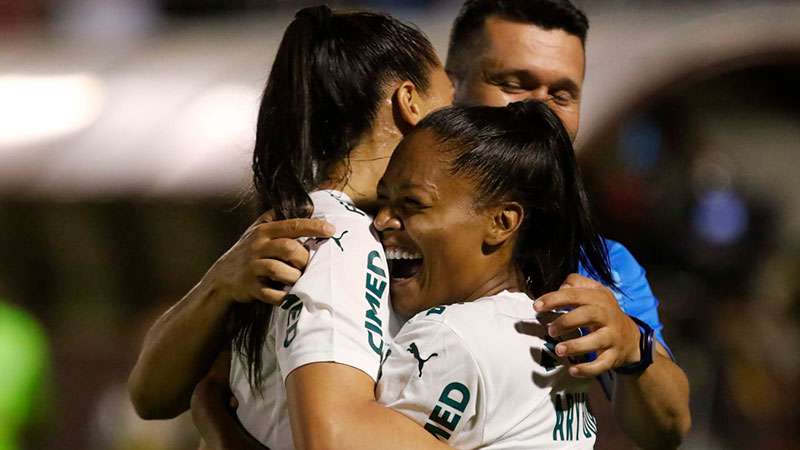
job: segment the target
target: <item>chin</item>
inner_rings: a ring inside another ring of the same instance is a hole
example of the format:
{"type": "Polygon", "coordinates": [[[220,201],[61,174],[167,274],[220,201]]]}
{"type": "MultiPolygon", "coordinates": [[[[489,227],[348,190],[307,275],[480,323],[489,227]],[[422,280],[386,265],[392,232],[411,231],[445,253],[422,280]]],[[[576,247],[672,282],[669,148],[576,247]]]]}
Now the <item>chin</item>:
{"type": "Polygon", "coordinates": [[[391,301],[394,312],[405,320],[410,318],[417,313],[413,305],[409,303],[408,298],[404,298],[402,294],[397,294],[396,295],[394,291],[390,291],[391,301]]]}

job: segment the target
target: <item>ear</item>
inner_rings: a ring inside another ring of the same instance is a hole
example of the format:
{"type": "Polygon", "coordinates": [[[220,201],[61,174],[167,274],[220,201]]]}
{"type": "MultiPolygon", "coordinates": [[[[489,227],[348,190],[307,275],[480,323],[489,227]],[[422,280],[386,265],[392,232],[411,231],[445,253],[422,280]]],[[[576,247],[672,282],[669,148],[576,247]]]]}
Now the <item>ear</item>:
{"type": "Polygon", "coordinates": [[[524,220],[524,209],[518,202],[505,202],[493,208],[489,211],[490,215],[489,217],[490,221],[484,241],[484,243],[490,246],[499,246],[506,242],[514,236],[524,220]]]}
{"type": "Polygon", "coordinates": [[[394,104],[396,113],[396,119],[399,119],[398,128],[402,130],[413,128],[424,116],[424,112],[420,100],[420,96],[415,84],[407,80],[401,83],[394,93],[392,100],[394,104]]]}

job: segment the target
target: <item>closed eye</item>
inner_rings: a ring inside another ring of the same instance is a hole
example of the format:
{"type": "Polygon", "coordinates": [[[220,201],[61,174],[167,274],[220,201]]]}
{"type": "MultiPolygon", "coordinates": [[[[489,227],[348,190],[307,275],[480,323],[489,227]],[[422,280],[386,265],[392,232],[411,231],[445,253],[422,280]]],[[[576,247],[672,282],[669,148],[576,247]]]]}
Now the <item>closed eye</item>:
{"type": "Polygon", "coordinates": [[[419,210],[427,208],[427,205],[423,203],[418,199],[414,197],[410,197],[406,196],[407,197],[403,197],[402,201],[404,208],[408,208],[414,210],[419,210]]]}
{"type": "Polygon", "coordinates": [[[574,101],[574,97],[569,91],[561,90],[552,95],[551,97],[555,103],[560,105],[565,106],[569,104],[574,101]]]}

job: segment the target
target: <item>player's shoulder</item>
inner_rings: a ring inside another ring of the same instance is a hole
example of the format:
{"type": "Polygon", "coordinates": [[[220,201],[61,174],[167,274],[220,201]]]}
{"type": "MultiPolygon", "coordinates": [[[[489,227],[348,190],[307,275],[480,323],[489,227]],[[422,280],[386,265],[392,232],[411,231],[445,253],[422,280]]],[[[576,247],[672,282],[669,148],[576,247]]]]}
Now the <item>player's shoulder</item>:
{"type": "Polygon", "coordinates": [[[419,323],[419,327],[425,324],[439,324],[448,328],[460,335],[474,334],[477,325],[499,320],[508,317],[518,317],[522,312],[527,316],[532,315],[532,300],[524,293],[504,291],[503,292],[468,302],[437,306],[419,313],[412,318],[408,323],[419,323]]]}
{"type": "Polygon", "coordinates": [[[381,259],[385,259],[377,234],[372,226],[372,217],[355,206],[346,194],[331,190],[313,191],[310,196],[314,204],[314,211],[313,218],[324,219],[335,227],[335,232],[331,238],[312,239],[305,244],[313,254],[317,255],[318,251],[326,248],[330,249],[329,255],[338,260],[352,258],[360,258],[366,253],[377,253],[381,259]]]}
{"type": "Polygon", "coordinates": [[[351,199],[344,193],[333,190],[320,190],[313,192],[309,195],[314,206],[314,210],[313,217],[326,219],[330,222],[341,221],[370,224],[372,219],[367,213],[357,207],[351,199]]]}

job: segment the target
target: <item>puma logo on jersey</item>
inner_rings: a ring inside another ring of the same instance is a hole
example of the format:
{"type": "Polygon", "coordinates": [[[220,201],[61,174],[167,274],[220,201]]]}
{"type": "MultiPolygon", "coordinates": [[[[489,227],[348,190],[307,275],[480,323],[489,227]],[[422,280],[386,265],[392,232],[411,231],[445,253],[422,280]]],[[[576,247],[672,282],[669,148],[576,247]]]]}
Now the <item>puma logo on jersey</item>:
{"type": "Polygon", "coordinates": [[[334,236],[330,237],[340,249],[343,253],[344,250],[341,241],[344,235],[348,233],[348,230],[344,230],[338,238],[334,236]]]}
{"type": "Polygon", "coordinates": [[[541,351],[540,365],[548,371],[548,372],[554,369],[561,364],[558,360],[558,357],[556,353],[555,347],[558,342],[548,336],[546,336],[546,341],[544,346],[541,351]]]}
{"type": "Polygon", "coordinates": [[[421,377],[424,364],[432,358],[438,356],[438,353],[433,353],[426,358],[422,358],[420,354],[419,350],[416,344],[412,342],[407,350],[411,353],[418,362],[419,377],[421,377]]]}

